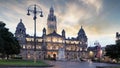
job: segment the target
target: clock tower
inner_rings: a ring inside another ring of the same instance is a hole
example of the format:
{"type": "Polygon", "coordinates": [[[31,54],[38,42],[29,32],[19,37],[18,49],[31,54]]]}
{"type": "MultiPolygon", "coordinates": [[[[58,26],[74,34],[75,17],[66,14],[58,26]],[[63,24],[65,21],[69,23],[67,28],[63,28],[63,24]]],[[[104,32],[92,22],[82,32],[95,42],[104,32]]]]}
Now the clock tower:
{"type": "Polygon", "coordinates": [[[57,27],[56,16],[54,15],[54,11],[53,7],[51,7],[49,13],[47,20],[47,32],[48,30],[47,34],[53,33],[55,30],[57,33],[57,27]]]}

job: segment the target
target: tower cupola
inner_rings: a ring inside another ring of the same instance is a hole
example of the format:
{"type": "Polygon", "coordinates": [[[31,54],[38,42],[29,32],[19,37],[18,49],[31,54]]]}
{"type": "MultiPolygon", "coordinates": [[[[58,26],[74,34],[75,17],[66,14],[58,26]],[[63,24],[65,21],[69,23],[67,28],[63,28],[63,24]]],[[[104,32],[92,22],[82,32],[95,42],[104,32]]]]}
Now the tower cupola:
{"type": "Polygon", "coordinates": [[[22,19],[20,19],[20,21],[17,26],[16,29],[15,34],[26,34],[26,29],[22,21],[22,19]]]}
{"type": "Polygon", "coordinates": [[[87,37],[85,32],[82,26],[81,26],[80,30],[79,30],[77,39],[81,41],[87,42],[87,37]]]}
{"type": "Polygon", "coordinates": [[[19,43],[21,46],[22,48],[25,44],[26,38],[26,29],[22,21],[22,19],[20,19],[20,21],[17,26],[16,28],[15,35],[15,36],[19,42],[19,43]]]}

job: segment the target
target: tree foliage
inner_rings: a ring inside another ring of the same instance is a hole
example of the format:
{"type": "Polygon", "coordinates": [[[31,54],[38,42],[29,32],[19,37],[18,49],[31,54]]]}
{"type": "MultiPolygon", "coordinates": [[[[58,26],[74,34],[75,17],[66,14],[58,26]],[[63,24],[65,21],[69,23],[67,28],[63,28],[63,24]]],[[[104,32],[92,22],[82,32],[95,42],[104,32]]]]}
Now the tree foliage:
{"type": "Polygon", "coordinates": [[[20,53],[20,46],[17,40],[11,32],[8,31],[10,30],[5,27],[6,24],[2,22],[0,22],[0,52],[2,55],[6,55],[8,58],[9,55],[18,54],[20,53]]]}
{"type": "Polygon", "coordinates": [[[105,49],[106,53],[106,56],[108,56],[113,59],[117,59],[115,60],[119,61],[120,55],[120,40],[117,40],[115,45],[107,45],[105,49]]]}

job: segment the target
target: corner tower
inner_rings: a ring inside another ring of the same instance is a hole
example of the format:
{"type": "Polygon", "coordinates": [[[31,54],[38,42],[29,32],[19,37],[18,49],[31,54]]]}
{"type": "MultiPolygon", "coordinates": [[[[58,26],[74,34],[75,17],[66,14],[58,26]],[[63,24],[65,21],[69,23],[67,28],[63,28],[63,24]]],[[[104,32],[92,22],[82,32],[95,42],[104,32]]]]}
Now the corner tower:
{"type": "Polygon", "coordinates": [[[84,51],[88,50],[87,49],[88,43],[87,44],[88,40],[87,42],[88,39],[84,30],[82,27],[82,25],[80,29],[81,30],[79,30],[77,38],[81,43],[79,43],[83,46],[82,49],[84,51]]]}
{"type": "Polygon", "coordinates": [[[87,42],[87,37],[85,32],[83,28],[82,29],[82,25],[80,29],[81,30],[79,30],[77,39],[83,42],[87,42]]]}
{"type": "Polygon", "coordinates": [[[54,15],[54,11],[53,7],[51,7],[49,13],[47,20],[47,32],[48,30],[47,34],[53,33],[55,30],[57,33],[57,27],[56,16],[54,15]]]}
{"type": "Polygon", "coordinates": [[[15,36],[19,42],[21,46],[25,45],[26,33],[26,29],[23,23],[22,24],[22,19],[20,19],[20,21],[17,26],[16,28],[15,35],[15,36]]]}

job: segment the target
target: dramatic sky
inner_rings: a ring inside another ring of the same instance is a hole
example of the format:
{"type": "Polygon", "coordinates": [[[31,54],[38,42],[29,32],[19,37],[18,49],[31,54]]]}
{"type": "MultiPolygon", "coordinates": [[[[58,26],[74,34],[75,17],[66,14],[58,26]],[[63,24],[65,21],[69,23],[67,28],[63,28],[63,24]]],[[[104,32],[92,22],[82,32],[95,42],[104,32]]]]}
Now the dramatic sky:
{"type": "Polygon", "coordinates": [[[44,17],[42,18],[40,18],[38,14],[37,19],[37,35],[40,36],[42,35],[42,30],[44,27],[48,27],[46,26],[47,22],[47,17],[49,12],[49,8],[52,6],[54,7],[56,18],[57,16],[57,25],[58,33],[61,34],[62,29],[65,29],[67,38],[68,37],[76,37],[78,32],[82,25],[84,29],[88,38],[88,45],[90,46],[94,46],[94,42],[97,41],[99,41],[102,46],[104,46],[110,44],[114,44],[115,42],[115,34],[116,32],[120,32],[120,0],[0,0],[0,21],[2,21],[6,23],[6,27],[13,33],[15,32],[17,24],[18,24],[20,19],[22,19],[25,26],[27,30],[26,31],[27,34],[33,35],[33,25],[34,23],[32,13],[31,16],[27,16],[27,9],[29,5],[37,4],[38,5],[42,8],[44,17]]]}

